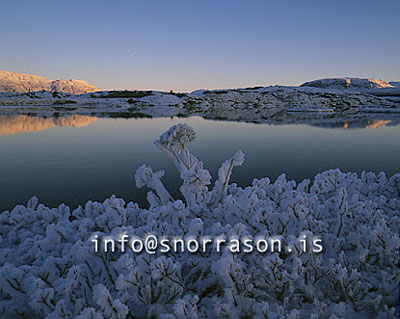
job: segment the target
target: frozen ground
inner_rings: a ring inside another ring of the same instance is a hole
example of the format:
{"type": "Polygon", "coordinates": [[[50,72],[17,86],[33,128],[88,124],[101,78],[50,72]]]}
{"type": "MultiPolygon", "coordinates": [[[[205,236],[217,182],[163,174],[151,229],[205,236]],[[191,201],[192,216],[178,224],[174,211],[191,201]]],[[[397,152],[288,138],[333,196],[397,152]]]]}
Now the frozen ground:
{"type": "Polygon", "coordinates": [[[54,208],[43,207],[33,197],[26,206],[19,206],[0,215],[0,318],[161,318],[332,318],[398,318],[398,300],[400,228],[400,173],[388,178],[385,174],[364,173],[360,175],[331,170],[318,174],[312,181],[305,180],[298,184],[282,176],[273,183],[267,178],[256,180],[244,189],[228,182],[233,167],[242,165],[245,155],[239,151],[221,165],[215,185],[210,187],[211,176],[200,161],[189,152],[187,146],[197,135],[189,126],[180,124],[172,127],[154,143],[174,161],[183,181],[180,190],[185,200],[174,200],[162,182],[163,171],[155,172],[146,165],[139,167],[135,177],[137,186],[153,189],[148,194],[149,210],[113,197],[102,203],[89,202],[73,211],[64,205],[54,208]],[[211,238],[281,238],[284,249],[280,252],[233,253],[226,248],[218,252],[213,245],[204,252],[134,253],[129,247],[123,253],[119,247],[114,253],[94,250],[93,239],[97,237],[119,240],[122,233],[144,239],[147,235],[192,239],[207,236],[211,238]],[[302,244],[311,245],[311,238],[320,238],[323,251],[305,250],[302,244]]]}

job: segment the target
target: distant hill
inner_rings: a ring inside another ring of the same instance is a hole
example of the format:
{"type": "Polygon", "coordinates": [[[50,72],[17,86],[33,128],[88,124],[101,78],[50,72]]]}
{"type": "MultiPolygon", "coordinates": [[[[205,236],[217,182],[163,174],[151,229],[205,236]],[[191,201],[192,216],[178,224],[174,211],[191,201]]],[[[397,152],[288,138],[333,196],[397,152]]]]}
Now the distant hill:
{"type": "Polygon", "coordinates": [[[356,91],[370,89],[388,88],[392,88],[396,87],[389,83],[379,79],[349,78],[346,77],[342,78],[330,78],[320,79],[304,83],[300,87],[312,87],[326,89],[351,90],[358,90],[356,91]]]}
{"type": "Polygon", "coordinates": [[[88,82],[81,80],[74,79],[68,80],[54,80],[44,77],[35,75],[5,71],[0,71],[0,92],[17,92],[21,93],[43,91],[41,90],[50,91],[55,91],[76,94],[82,94],[91,92],[100,91],[99,89],[88,82]]]}

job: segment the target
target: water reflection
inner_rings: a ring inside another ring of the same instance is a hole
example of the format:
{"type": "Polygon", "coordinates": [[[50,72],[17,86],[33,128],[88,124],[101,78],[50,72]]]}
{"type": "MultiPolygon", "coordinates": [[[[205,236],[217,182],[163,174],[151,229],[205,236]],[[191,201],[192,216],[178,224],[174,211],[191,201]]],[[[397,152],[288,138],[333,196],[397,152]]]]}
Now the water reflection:
{"type": "Polygon", "coordinates": [[[324,128],[353,129],[373,129],[382,127],[387,126],[396,126],[400,125],[400,117],[396,117],[392,119],[376,119],[366,118],[351,120],[341,120],[329,121],[327,120],[310,124],[313,126],[324,128]]]}
{"type": "Polygon", "coordinates": [[[36,195],[45,205],[56,206],[63,202],[74,207],[91,199],[101,201],[113,194],[145,205],[147,189],[136,189],[134,181],[135,170],[145,162],[155,170],[165,170],[164,184],[176,199],[179,195],[180,178],[172,162],[152,142],[173,124],[188,123],[198,132],[198,138],[189,146],[193,154],[202,161],[215,180],[220,165],[238,150],[242,150],[246,157],[244,165],[235,169],[231,179],[243,187],[251,184],[253,179],[267,176],[273,181],[284,172],[289,179],[300,181],[305,178],[312,178],[318,173],[326,169],[339,168],[343,171],[359,172],[363,170],[376,172],[385,171],[389,176],[400,171],[400,127],[396,119],[377,118],[355,122],[349,121],[323,123],[278,125],[206,120],[198,117],[181,118],[127,119],[112,119],[75,115],[70,117],[40,118],[25,116],[2,116],[0,122],[0,179],[0,211],[13,208],[17,204],[25,204],[31,196],[36,195]],[[32,134],[14,134],[36,131],[32,134]]]}
{"type": "MultiPolygon", "coordinates": [[[[22,133],[27,133],[45,130],[56,127],[84,127],[89,125],[98,120],[98,117],[75,114],[76,115],[68,115],[60,117],[44,117],[24,115],[0,115],[0,135],[8,135],[22,133]]],[[[400,125],[400,116],[392,116],[390,119],[381,117],[382,118],[375,118],[371,117],[366,117],[348,120],[340,119],[333,119],[301,121],[299,124],[304,124],[323,128],[342,129],[373,129],[386,126],[395,126],[400,125]]],[[[277,122],[271,124],[278,125],[282,125],[295,124],[293,123],[277,122]]],[[[252,124],[264,124],[258,122],[252,124]]],[[[221,124],[221,119],[217,121],[221,124]]]]}
{"type": "Polygon", "coordinates": [[[37,131],[46,130],[58,126],[65,127],[79,127],[88,126],[98,119],[95,117],[80,115],[76,115],[72,115],[61,117],[54,117],[46,118],[33,116],[23,115],[4,115],[0,116],[0,135],[7,135],[21,133],[33,132],[37,131]]]}

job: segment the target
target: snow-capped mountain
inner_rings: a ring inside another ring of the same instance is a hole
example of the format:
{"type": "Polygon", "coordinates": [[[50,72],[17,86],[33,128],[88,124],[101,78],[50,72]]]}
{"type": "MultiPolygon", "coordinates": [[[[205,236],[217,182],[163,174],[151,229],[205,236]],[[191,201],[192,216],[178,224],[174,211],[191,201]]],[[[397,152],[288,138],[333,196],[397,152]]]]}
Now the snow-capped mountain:
{"type": "Polygon", "coordinates": [[[304,83],[300,87],[313,87],[326,89],[351,90],[359,91],[360,90],[370,89],[387,88],[391,88],[396,87],[389,83],[379,79],[350,78],[345,77],[343,78],[330,78],[320,79],[304,83]]]}
{"type": "Polygon", "coordinates": [[[0,92],[16,92],[21,93],[43,91],[41,90],[50,91],[55,91],[76,94],[81,94],[98,91],[99,89],[86,81],[74,79],[68,80],[54,80],[44,77],[35,75],[5,71],[0,71],[0,92]]]}

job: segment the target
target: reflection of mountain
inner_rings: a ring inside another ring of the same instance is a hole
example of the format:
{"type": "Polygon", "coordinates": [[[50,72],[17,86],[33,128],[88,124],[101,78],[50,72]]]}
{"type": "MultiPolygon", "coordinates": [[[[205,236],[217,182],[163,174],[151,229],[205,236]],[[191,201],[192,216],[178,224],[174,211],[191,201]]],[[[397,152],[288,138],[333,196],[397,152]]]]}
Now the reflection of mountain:
{"type": "Polygon", "coordinates": [[[343,126],[344,129],[355,128],[363,128],[370,129],[377,128],[389,125],[393,122],[390,120],[369,120],[368,122],[360,123],[353,123],[345,122],[343,126]]]}
{"type": "Polygon", "coordinates": [[[376,120],[374,121],[370,124],[366,126],[367,129],[376,128],[388,125],[393,121],[390,120],[376,120]]]}
{"type": "Polygon", "coordinates": [[[67,126],[78,127],[87,126],[97,120],[97,118],[83,115],[73,115],[62,117],[47,118],[35,117],[24,115],[4,115],[0,117],[0,135],[5,135],[44,130],[54,127],[59,126],[67,126]]]}
{"type": "Polygon", "coordinates": [[[325,128],[329,128],[352,129],[361,128],[368,129],[372,129],[387,126],[396,126],[400,124],[400,119],[397,117],[391,120],[387,119],[360,119],[348,120],[326,121],[318,123],[314,123],[311,125],[325,128]]]}

